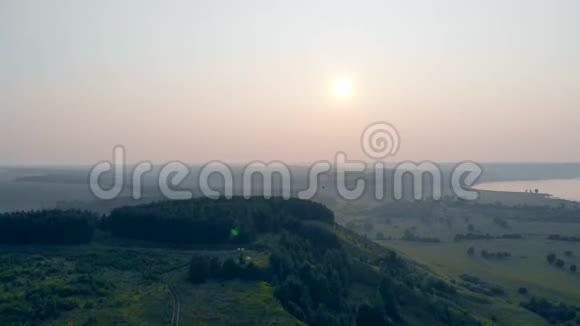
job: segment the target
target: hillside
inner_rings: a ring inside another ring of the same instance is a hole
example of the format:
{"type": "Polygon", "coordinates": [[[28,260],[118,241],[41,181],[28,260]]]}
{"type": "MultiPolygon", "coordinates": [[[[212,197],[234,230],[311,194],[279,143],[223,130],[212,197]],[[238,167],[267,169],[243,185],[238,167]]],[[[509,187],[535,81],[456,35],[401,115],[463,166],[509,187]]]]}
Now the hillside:
{"type": "MultiPolygon", "coordinates": [[[[1,249],[2,283],[0,295],[0,316],[2,324],[19,324],[31,319],[33,323],[103,325],[124,321],[130,324],[175,324],[178,320],[183,324],[248,324],[375,325],[422,325],[479,324],[485,321],[470,309],[477,304],[477,298],[434,274],[427,269],[334,223],[334,214],[320,204],[298,200],[235,199],[231,200],[212,200],[200,199],[176,202],[161,202],[117,209],[93,225],[99,227],[93,239],[85,244],[6,246],[1,249]],[[175,238],[168,237],[174,231],[175,238]]],[[[70,224],[62,223],[64,229],[70,224]]]]}

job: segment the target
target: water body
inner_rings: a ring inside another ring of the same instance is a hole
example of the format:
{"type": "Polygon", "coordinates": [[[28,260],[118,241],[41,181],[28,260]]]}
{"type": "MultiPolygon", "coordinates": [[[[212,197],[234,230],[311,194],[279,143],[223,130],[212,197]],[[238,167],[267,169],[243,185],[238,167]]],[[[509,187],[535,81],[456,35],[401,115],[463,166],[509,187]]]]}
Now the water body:
{"type": "Polygon", "coordinates": [[[524,192],[528,189],[537,190],[541,193],[549,194],[558,198],[580,202],[580,178],[576,179],[560,179],[540,180],[518,181],[512,181],[492,182],[480,184],[473,188],[483,190],[517,192],[524,192]]]}

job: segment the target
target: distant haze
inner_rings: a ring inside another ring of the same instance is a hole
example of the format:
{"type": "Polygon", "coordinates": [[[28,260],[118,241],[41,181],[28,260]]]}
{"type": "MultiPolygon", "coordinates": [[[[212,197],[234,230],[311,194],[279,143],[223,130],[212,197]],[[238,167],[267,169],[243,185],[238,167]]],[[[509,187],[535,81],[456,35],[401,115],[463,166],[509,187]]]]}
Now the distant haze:
{"type": "Polygon", "coordinates": [[[271,160],[306,162],[331,158],[340,149],[354,159],[365,159],[359,145],[362,128],[375,121],[388,121],[397,127],[402,139],[400,152],[391,160],[478,161],[580,161],[580,2],[576,1],[363,1],[64,1],[0,0],[0,164],[91,164],[110,159],[114,144],[125,145],[129,162],[181,160],[185,162],[271,160]],[[349,80],[348,98],[333,96],[332,83],[341,78],[349,80]]]}

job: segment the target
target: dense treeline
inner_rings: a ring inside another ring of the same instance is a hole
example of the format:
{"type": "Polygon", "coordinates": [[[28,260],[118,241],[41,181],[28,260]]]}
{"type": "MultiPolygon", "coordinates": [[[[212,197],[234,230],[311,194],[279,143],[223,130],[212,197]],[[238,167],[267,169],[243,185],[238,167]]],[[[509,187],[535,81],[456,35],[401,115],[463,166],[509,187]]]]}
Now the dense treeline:
{"type": "Polygon", "coordinates": [[[478,277],[466,274],[462,274],[459,278],[463,281],[461,285],[473,292],[482,294],[488,296],[501,296],[505,295],[505,290],[500,286],[496,284],[492,284],[485,282],[478,277]]]}
{"type": "Polygon", "coordinates": [[[552,222],[580,222],[580,206],[573,204],[567,205],[562,203],[560,206],[552,206],[522,205],[508,206],[500,203],[490,204],[468,202],[463,200],[447,201],[448,205],[452,204],[461,207],[470,207],[487,216],[494,218],[498,216],[502,216],[506,219],[516,220],[539,221],[543,221],[548,220],[552,222]]]}
{"type": "Polygon", "coordinates": [[[272,282],[275,286],[275,294],[287,311],[299,319],[313,325],[347,325],[352,319],[347,302],[348,290],[350,279],[350,263],[344,251],[336,248],[328,248],[313,247],[312,242],[298,235],[290,233],[284,233],[280,239],[278,245],[272,253],[270,258],[272,282]]]}
{"type": "Polygon", "coordinates": [[[510,256],[511,258],[511,253],[507,252],[489,252],[486,250],[481,250],[481,252],[480,253],[483,258],[488,259],[496,259],[500,260],[509,258],[510,256]]]}
{"type": "Polygon", "coordinates": [[[50,244],[76,244],[90,242],[92,238],[95,224],[97,216],[90,212],[77,210],[44,210],[40,211],[18,212],[0,214],[0,243],[17,244],[45,243],[50,244]]]}
{"type": "Polygon", "coordinates": [[[454,238],[454,242],[458,242],[468,240],[490,240],[495,238],[489,234],[484,234],[468,233],[466,234],[456,234],[454,238]]]}
{"type": "Polygon", "coordinates": [[[197,255],[193,256],[189,266],[188,279],[195,284],[203,283],[210,279],[219,280],[233,279],[237,278],[251,281],[266,280],[267,278],[267,272],[263,269],[261,269],[251,261],[245,261],[243,253],[237,258],[239,259],[228,258],[224,261],[215,256],[203,255],[197,255]]]}
{"type": "Polygon", "coordinates": [[[258,233],[277,232],[286,228],[292,228],[306,232],[316,233],[315,228],[304,228],[303,224],[308,221],[316,221],[330,225],[334,225],[334,214],[324,206],[317,203],[295,199],[285,200],[281,198],[266,199],[260,198],[245,199],[240,197],[236,197],[232,199],[212,199],[202,198],[185,201],[165,201],[131,207],[124,207],[113,210],[106,220],[106,227],[111,231],[113,235],[135,239],[179,243],[212,244],[237,243],[246,243],[254,240],[258,233]]]}
{"type": "Polygon", "coordinates": [[[487,233],[486,234],[474,233],[468,233],[464,234],[456,234],[454,238],[454,242],[459,242],[469,240],[483,240],[506,239],[510,239],[514,240],[519,239],[523,239],[523,236],[520,234],[506,234],[495,236],[491,235],[487,233]]]}
{"type": "Polygon", "coordinates": [[[439,243],[441,242],[439,238],[435,237],[427,237],[417,236],[412,230],[408,229],[406,229],[401,239],[401,240],[406,241],[416,242],[435,243],[439,243]]]}
{"type": "Polygon", "coordinates": [[[580,242],[580,237],[574,236],[569,236],[556,234],[552,234],[547,237],[548,240],[564,241],[571,242],[580,242]]]}
{"type": "MultiPolygon", "coordinates": [[[[552,303],[545,298],[541,298],[532,297],[529,302],[525,303],[521,303],[521,306],[541,316],[547,320],[552,324],[556,324],[570,322],[574,321],[577,315],[576,311],[580,309],[580,308],[572,306],[567,305],[563,303],[557,304],[552,303]]],[[[580,324],[580,317],[575,322],[576,324],[580,324]]]]}
{"type": "MultiPolygon", "coordinates": [[[[310,325],[392,325],[409,323],[404,317],[410,315],[439,324],[472,324],[470,317],[453,309],[443,298],[450,298],[456,295],[456,289],[442,280],[423,273],[393,252],[384,253],[374,258],[364,255],[360,248],[351,248],[349,244],[341,242],[340,247],[315,248],[311,241],[291,233],[284,233],[270,259],[271,282],[275,285],[275,295],[289,313],[310,325]],[[430,298],[437,297],[442,299],[434,303],[430,298]],[[365,292],[359,292],[361,288],[367,288],[365,292]],[[412,306],[404,304],[413,302],[412,306]]],[[[364,245],[371,242],[362,239],[364,245]]],[[[369,246],[363,250],[372,250],[369,246]]]]}

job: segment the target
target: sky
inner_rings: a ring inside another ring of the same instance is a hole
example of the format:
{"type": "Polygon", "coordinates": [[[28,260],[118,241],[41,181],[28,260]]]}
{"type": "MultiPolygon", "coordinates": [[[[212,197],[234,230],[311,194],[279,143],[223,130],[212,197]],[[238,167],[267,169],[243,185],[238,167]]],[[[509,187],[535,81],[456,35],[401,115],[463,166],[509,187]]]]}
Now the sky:
{"type": "Polygon", "coordinates": [[[0,164],[90,164],[110,159],[114,145],[124,145],[130,163],[146,160],[160,163],[177,160],[196,163],[218,160],[240,163],[256,160],[298,163],[332,159],[337,151],[346,152],[349,159],[369,159],[361,149],[361,135],[366,126],[380,120],[394,125],[400,136],[400,151],[388,161],[416,160],[450,161],[580,161],[580,2],[574,0],[398,1],[241,1],[51,0],[0,0],[0,164]],[[336,97],[332,89],[336,81],[346,81],[353,87],[351,96],[336,97]]]}

